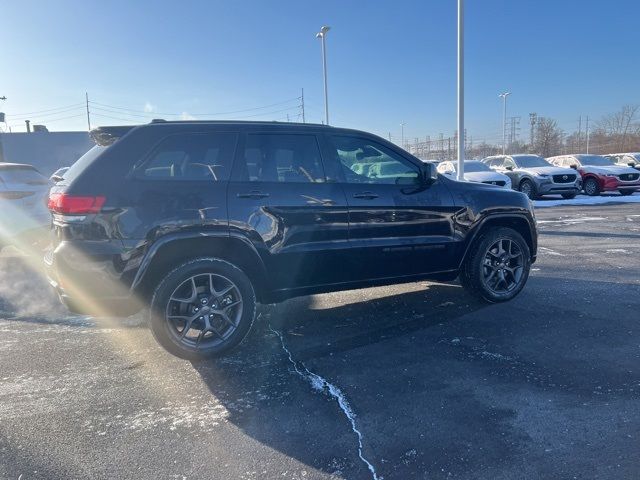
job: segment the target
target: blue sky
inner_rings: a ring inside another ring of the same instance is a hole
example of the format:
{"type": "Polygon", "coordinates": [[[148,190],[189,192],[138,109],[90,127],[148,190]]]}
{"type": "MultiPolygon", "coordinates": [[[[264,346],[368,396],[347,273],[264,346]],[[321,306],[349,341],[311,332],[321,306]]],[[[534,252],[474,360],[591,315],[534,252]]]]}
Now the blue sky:
{"type": "MultiPolygon", "coordinates": [[[[332,26],[327,39],[331,123],[398,137],[404,121],[406,138],[452,134],[455,129],[456,0],[420,1],[240,1],[34,1],[0,1],[3,46],[0,50],[0,94],[9,97],[0,107],[16,131],[23,130],[23,118],[48,125],[51,130],[86,130],[86,118],[79,106],[30,115],[24,113],[83,103],[85,90],[94,102],[93,125],[145,121],[162,113],[196,114],[235,111],[283,102],[278,106],[225,116],[236,118],[255,114],[255,119],[298,119],[297,96],[305,89],[308,122],[323,120],[321,45],[314,35],[323,23],[332,26]],[[140,110],[139,117],[104,105],[140,110]],[[145,118],[145,108],[154,112],[145,118]]],[[[565,131],[576,129],[579,114],[596,119],[629,103],[639,103],[640,55],[638,25],[640,2],[628,0],[597,1],[543,0],[466,0],[466,124],[474,140],[499,141],[501,129],[500,91],[511,91],[507,114],[521,117],[522,139],[527,139],[529,111],[555,118],[565,131]]]]}

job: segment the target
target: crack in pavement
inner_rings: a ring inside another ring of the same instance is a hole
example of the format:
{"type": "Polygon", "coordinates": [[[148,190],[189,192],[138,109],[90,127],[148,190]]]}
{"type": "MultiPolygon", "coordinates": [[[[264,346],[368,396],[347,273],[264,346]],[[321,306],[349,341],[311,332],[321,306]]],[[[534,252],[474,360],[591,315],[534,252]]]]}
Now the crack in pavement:
{"type": "Polygon", "coordinates": [[[292,354],[286,346],[281,332],[274,330],[269,323],[269,329],[279,338],[281,345],[294,369],[296,373],[311,384],[312,388],[321,392],[325,392],[335,399],[350,423],[353,431],[357,435],[358,441],[358,454],[360,459],[364,462],[371,473],[373,480],[382,480],[382,477],[378,477],[375,467],[364,456],[362,452],[363,448],[363,436],[356,426],[356,416],[342,391],[336,386],[317,374],[312,372],[300,361],[294,361],[292,354]]]}

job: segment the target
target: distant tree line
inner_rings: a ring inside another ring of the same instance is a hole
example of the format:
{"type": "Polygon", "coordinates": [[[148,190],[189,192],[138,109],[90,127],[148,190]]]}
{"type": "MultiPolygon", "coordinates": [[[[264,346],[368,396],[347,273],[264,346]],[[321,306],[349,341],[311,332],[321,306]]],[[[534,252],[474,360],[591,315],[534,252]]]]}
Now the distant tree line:
{"type": "MultiPolygon", "coordinates": [[[[534,129],[533,142],[526,143],[521,141],[511,142],[505,150],[509,154],[530,153],[548,157],[556,155],[574,153],[585,153],[602,154],[640,151],[640,105],[625,105],[617,112],[605,115],[591,124],[587,138],[586,127],[566,134],[559,126],[555,119],[548,117],[537,117],[534,129]]],[[[429,139],[424,142],[405,140],[403,147],[418,157],[425,159],[452,160],[457,158],[457,131],[453,136],[445,138],[429,139]]],[[[465,157],[469,159],[485,157],[502,153],[502,144],[473,141],[465,134],[465,157]]]]}

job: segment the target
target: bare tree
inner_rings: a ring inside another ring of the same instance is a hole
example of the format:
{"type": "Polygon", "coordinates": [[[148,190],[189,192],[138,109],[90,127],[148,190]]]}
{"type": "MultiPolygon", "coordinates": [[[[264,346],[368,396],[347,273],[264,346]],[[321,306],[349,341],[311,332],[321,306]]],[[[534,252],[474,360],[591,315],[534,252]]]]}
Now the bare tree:
{"type": "Polygon", "coordinates": [[[544,157],[553,156],[559,154],[562,146],[562,132],[558,127],[556,121],[552,119],[543,117],[539,117],[537,122],[535,139],[533,147],[533,151],[544,157]]]}
{"type": "Polygon", "coordinates": [[[599,122],[597,126],[597,130],[603,132],[609,136],[618,151],[624,152],[630,136],[636,136],[640,134],[640,118],[638,118],[640,111],[640,105],[624,105],[621,110],[615,113],[604,116],[599,122]]]}

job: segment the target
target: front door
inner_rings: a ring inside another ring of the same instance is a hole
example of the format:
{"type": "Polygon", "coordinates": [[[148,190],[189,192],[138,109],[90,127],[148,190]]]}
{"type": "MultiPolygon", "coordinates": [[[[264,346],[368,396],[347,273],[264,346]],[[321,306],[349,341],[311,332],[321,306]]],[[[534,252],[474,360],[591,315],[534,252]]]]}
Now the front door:
{"type": "Polygon", "coordinates": [[[452,196],[443,181],[439,180],[427,186],[421,180],[419,160],[401,152],[398,148],[365,136],[326,135],[328,157],[333,157],[339,164],[342,176],[340,180],[344,190],[349,207],[350,270],[355,280],[402,276],[442,271],[454,268],[454,235],[452,217],[455,211],[452,196]]]}

